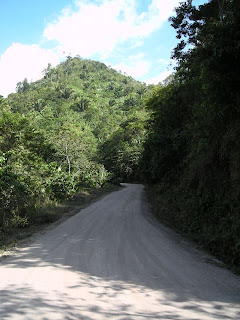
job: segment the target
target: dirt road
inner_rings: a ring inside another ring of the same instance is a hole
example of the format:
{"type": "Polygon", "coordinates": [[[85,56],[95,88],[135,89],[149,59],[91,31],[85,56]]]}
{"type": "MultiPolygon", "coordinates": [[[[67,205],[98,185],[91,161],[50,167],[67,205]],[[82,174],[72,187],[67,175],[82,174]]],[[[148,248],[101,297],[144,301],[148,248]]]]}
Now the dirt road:
{"type": "Polygon", "coordinates": [[[149,212],[142,185],[127,185],[123,189],[112,193],[42,235],[37,236],[31,244],[18,250],[12,256],[0,260],[0,319],[43,319],[82,319],[86,320],[109,319],[125,320],[168,319],[178,320],[183,319],[240,319],[240,278],[226,270],[208,262],[208,257],[193,248],[173,232],[157,223],[149,212]]]}

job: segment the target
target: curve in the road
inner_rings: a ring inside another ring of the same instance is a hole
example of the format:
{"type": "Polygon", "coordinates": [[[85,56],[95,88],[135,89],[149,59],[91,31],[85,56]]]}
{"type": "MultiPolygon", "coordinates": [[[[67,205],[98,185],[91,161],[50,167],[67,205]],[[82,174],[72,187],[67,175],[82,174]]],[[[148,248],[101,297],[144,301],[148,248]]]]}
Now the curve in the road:
{"type": "Polygon", "coordinates": [[[0,319],[84,319],[88,320],[107,319],[117,319],[121,320],[132,319],[177,319],[240,319],[240,279],[227,270],[206,262],[206,256],[194,248],[175,233],[156,222],[150,213],[142,184],[125,184],[121,190],[111,193],[56,227],[39,236],[28,246],[20,249],[11,256],[1,261],[0,266],[0,319]]]}

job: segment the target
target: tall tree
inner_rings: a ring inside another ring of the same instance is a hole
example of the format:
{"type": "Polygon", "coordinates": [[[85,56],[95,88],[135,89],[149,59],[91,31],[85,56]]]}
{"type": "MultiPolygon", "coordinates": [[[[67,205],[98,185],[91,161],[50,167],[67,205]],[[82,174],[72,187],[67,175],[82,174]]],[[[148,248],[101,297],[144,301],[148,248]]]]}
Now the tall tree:
{"type": "Polygon", "coordinates": [[[147,104],[153,112],[151,122],[149,126],[150,132],[145,147],[143,162],[143,171],[150,181],[158,184],[159,193],[157,197],[161,200],[162,206],[159,212],[165,212],[165,218],[175,222],[175,226],[185,231],[211,251],[226,261],[236,265],[240,263],[239,231],[240,219],[239,213],[240,207],[240,168],[238,164],[240,157],[240,44],[240,0],[212,0],[196,8],[190,0],[182,3],[176,10],[176,15],[170,19],[172,25],[176,30],[179,42],[173,52],[173,58],[177,60],[176,73],[173,80],[164,87],[156,89],[147,104]]]}

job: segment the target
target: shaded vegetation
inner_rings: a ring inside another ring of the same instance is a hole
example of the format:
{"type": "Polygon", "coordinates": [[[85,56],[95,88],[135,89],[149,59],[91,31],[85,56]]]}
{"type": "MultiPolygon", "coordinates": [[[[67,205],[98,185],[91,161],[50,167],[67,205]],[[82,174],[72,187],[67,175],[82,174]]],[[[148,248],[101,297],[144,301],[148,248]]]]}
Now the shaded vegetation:
{"type": "Polygon", "coordinates": [[[106,168],[112,172],[114,177],[120,181],[128,181],[130,182],[139,181],[139,172],[138,168],[141,157],[143,150],[143,144],[145,140],[146,134],[145,123],[147,115],[142,112],[140,113],[136,113],[136,115],[121,123],[119,129],[112,134],[106,142],[101,145],[100,150],[100,158],[104,164],[106,168]]]}
{"type": "Polygon", "coordinates": [[[191,1],[184,2],[176,10],[176,15],[170,19],[172,25],[176,30],[180,42],[173,52],[173,56],[178,62],[175,75],[168,85],[155,88],[151,98],[147,102],[147,107],[153,111],[149,125],[149,134],[142,160],[142,174],[148,182],[155,185],[151,189],[154,193],[158,208],[158,215],[175,226],[225,262],[238,266],[240,265],[240,150],[239,146],[240,136],[240,34],[239,30],[240,14],[240,1],[220,1],[212,0],[198,8],[194,7],[191,1]]]}

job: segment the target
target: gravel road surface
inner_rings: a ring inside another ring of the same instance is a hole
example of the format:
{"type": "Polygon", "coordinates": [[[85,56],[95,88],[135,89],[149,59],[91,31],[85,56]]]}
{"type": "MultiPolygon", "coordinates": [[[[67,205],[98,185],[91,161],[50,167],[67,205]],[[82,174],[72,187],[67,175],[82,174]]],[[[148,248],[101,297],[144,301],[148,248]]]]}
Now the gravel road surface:
{"type": "Polygon", "coordinates": [[[81,211],[64,222],[35,237],[29,244],[17,250],[10,256],[0,260],[0,320],[31,319],[72,319],[96,320],[101,319],[133,320],[166,319],[180,320],[229,319],[240,319],[240,278],[223,268],[211,263],[211,258],[193,247],[172,231],[159,224],[150,214],[143,186],[135,184],[125,184],[124,188],[108,195],[81,211]]]}

